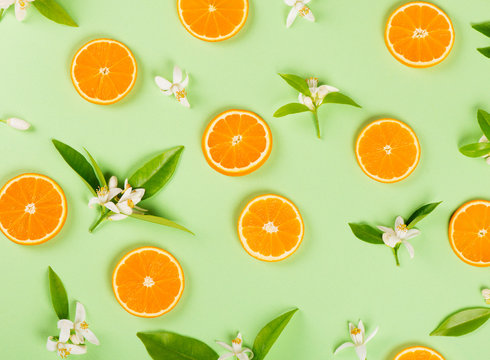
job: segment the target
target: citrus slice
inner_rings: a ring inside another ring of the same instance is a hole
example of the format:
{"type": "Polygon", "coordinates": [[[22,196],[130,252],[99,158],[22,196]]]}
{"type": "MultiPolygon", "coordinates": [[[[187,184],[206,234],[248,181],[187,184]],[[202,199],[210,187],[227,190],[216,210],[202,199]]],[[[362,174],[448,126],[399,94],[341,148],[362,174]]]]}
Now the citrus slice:
{"type": "Polygon", "coordinates": [[[361,132],[357,139],[356,146],[356,156],[359,164],[364,173],[373,179],[385,183],[392,183],[403,180],[413,172],[419,162],[420,156],[420,146],[417,137],[413,131],[409,126],[398,120],[390,119],[381,119],[373,122],[366,126],[361,132]]]}
{"type": "Polygon", "coordinates": [[[104,105],[112,104],[120,100],[128,94],[133,87],[136,80],[137,72],[137,65],[134,57],[130,50],[123,44],[117,41],[109,39],[97,39],[87,43],[83,47],[78,50],[73,59],[71,69],[71,78],[76,90],[83,98],[92,103],[104,105]]]}
{"type": "Polygon", "coordinates": [[[444,60],[449,54],[454,44],[454,30],[451,21],[447,15],[435,5],[425,2],[416,1],[405,4],[394,11],[388,20],[385,31],[385,43],[392,55],[399,61],[407,66],[416,67],[429,67],[437,64],[444,60]]]}
{"type": "Polygon", "coordinates": [[[177,260],[169,253],[161,249],[154,247],[140,247],[128,253],[120,260],[115,269],[113,275],[113,290],[117,300],[122,307],[128,312],[136,316],[148,318],[160,316],[168,312],[174,308],[180,299],[184,289],[184,275],[181,267],[177,260]]]}
{"type": "Polygon", "coordinates": [[[249,255],[260,260],[272,262],[283,260],[293,254],[298,248],[302,241],[304,233],[304,224],[300,213],[297,207],[289,200],[281,196],[272,194],[257,196],[249,202],[241,213],[238,222],[238,233],[242,245],[249,255]]]}
{"type": "Polygon", "coordinates": [[[475,200],[466,203],[456,210],[452,216],[449,225],[449,238],[452,249],[461,260],[470,265],[481,267],[485,267],[490,266],[490,201],[482,200],[475,200]]]}
{"type": "Polygon", "coordinates": [[[220,41],[228,39],[237,34],[245,24],[248,14],[249,5],[247,0],[178,0],[177,5],[180,21],[189,33],[195,37],[202,40],[212,42],[220,41]]]}
{"type": "Polygon", "coordinates": [[[441,354],[434,350],[426,347],[420,346],[413,346],[415,347],[410,347],[403,350],[395,356],[394,360],[444,360],[441,354]]]}
{"type": "Polygon", "coordinates": [[[16,243],[24,245],[35,245],[40,244],[49,240],[59,233],[65,222],[67,214],[67,205],[65,196],[63,191],[57,183],[48,177],[43,175],[28,173],[17,176],[5,184],[0,191],[0,229],[5,236],[16,243]]]}
{"type": "Polygon", "coordinates": [[[231,176],[239,176],[248,174],[256,170],[265,163],[270,154],[272,147],[272,137],[270,129],[264,120],[256,114],[249,111],[241,110],[228,110],[215,117],[209,124],[204,133],[202,141],[202,149],[205,157],[209,165],[217,171],[223,174],[231,176]]]}

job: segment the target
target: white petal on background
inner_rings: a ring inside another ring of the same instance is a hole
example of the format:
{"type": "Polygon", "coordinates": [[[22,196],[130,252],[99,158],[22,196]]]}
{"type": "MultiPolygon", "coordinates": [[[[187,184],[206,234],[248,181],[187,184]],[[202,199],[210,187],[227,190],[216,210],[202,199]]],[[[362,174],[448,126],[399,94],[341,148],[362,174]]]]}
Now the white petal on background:
{"type": "Polygon", "coordinates": [[[117,187],[118,181],[116,176],[112,176],[109,180],[109,184],[108,182],[109,188],[112,188],[110,189],[115,188],[117,187]]]}
{"type": "Polygon", "coordinates": [[[383,242],[388,246],[392,248],[393,248],[401,241],[396,236],[389,233],[384,233],[382,236],[383,242]]]}
{"type": "Polygon", "coordinates": [[[312,0],[303,0],[303,3],[306,4],[310,2],[312,0]]]}
{"type": "Polygon", "coordinates": [[[311,10],[305,6],[308,10],[308,11],[304,17],[306,19],[312,22],[316,21],[315,20],[315,18],[311,10]]]}
{"type": "Polygon", "coordinates": [[[382,226],[377,226],[378,229],[385,233],[388,233],[392,235],[396,235],[394,230],[390,228],[382,226]]]}
{"type": "Polygon", "coordinates": [[[413,244],[411,244],[407,241],[403,241],[403,245],[404,244],[406,248],[409,253],[410,257],[413,258],[414,256],[414,249],[412,245],[413,244]]]}
{"type": "Polygon", "coordinates": [[[57,341],[54,340],[52,336],[48,337],[48,338],[46,346],[48,351],[56,351],[57,349],[57,341]]]}
{"type": "Polygon", "coordinates": [[[127,216],[127,215],[117,213],[117,214],[110,215],[108,218],[109,220],[116,221],[122,220],[128,217],[127,216]]]}
{"type": "Polygon", "coordinates": [[[70,330],[73,329],[73,325],[74,326],[72,321],[65,319],[63,319],[58,321],[57,326],[60,330],[59,341],[64,343],[64,342],[68,341],[68,340],[70,336],[70,330]]]}
{"type": "Polygon", "coordinates": [[[220,341],[216,341],[216,343],[229,351],[233,351],[232,347],[228,344],[220,341]]]}
{"type": "Polygon", "coordinates": [[[334,354],[336,354],[341,351],[345,349],[350,347],[354,347],[354,344],[350,342],[347,342],[341,345],[335,350],[334,354]]]}
{"type": "Polygon", "coordinates": [[[169,81],[160,76],[156,76],[155,78],[155,82],[159,88],[163,91],[167,91],[171,89],[172,83],[169,81]]]}
{"type": "Polygon", "coordinates": [[[89,341],[91,343],[95,345],[99,345],[100,343],[98,339],[93,332],[89,329],[88,329],[84,331],[84,335],[85,339],[89,341]]]}
{"type": "Polygon", "coordinates": [[[483,289],[482,291],[482,295],[484,298],[487,304],[490,304],[490,289],[483,289]]]}
{"type": "Polygon", "coordinates": [[[249,360],[249,356],[244,353],[239,353],[235,356],[239,359],[237,360],[249,360]]]}
{"type": "Polygon", "coordinates": [[[361,345],[356,347],[355,348],[356,353],[359,359],[360,360],[366,360],[367,352],[366,347],[365,345],[361,345]]]}
{"type": "Polygon", "coordinates": [[[180,84],[182,81],[182,71],[179,66],[174,66],[173,75],[173,83],[176,84],[180,84]]]}
{"type": "Polygon", "coordinates": [[[187,73],[186,76],[186,77],[182,83],[180,84],[182,88],[186,88],[189,82],[189,77],[187,73]]]}
{"type": "Polygon", "coordinates": [[[0,8],[1,8],[5,9],[9,7],[16,2],[14,1],[16,0],[0,0],[0,8]]]}
{"type": "Polygon", "coordinates": [[[420,230],[416,229],[410,229],[409,231],[408,229],[405,239],[407,239],[407,240],[417,236],[421,233],[420,230]]]}
{"type": "Polygon", "coordinates": [[[27,130],[30,128],[30,124],[26,121],[18,118],[10,118],[6,120],[7,125],[18,130],[27,130]]]}
{"type": "Polygon", "coordinates": [[[116,205],[114,203],[110,202],[109,202],[105,204],[104,205],[104,206],[113,212],[117,214],[120,212],[116,205]]]}
{"type": "Polygon", "coordinates": [[[15,14],[18,21],[23,21],[25,18],[27,11],[27,3],[24,3],[24,6],[21,6],[21,3],[18,1],[16,1],[15,6],[15,14]]]}
{"type": "Polygon", "coordinates": [[[87,351],[86,347],[82,345],[79,345],[65,344],[65,347],[69,350],[70,354],[78,355],[83,354],[85,354],[87,351]]]}
{"type": "Polygon", "coordinates": [[[77,302],[76,305],[76,309],[75,322],[77,323],[85,321],[86,316],[86,312],[84,306],[79,302],[77,302]]]}
{"type": "Polygon", "coordinates": [[[294,6],[297,0],[286,0],[284,1],[286,5],[290,6],[294,6]]]}
{"type": "Polygon", "coordinates": [[[372,340],[377,333],[379,329],[379,327],[376,327],[374,331],[366,338],[365,343],[366,344],[371,340],[372,340]]]}
{"type": "Polygon", "coordinates": [[[294,6],[290,11],[287,18],[287,22],[286,24],[288,29],[291,25],[292,25],[298,14],[298,12],[294,6]]]}
{"type": "Polygon", "coordinates": [[[179,103],[188,108],[190,108],[190,105],[187,99],[187,97],[184,97],[179,99],[179,103]]]}

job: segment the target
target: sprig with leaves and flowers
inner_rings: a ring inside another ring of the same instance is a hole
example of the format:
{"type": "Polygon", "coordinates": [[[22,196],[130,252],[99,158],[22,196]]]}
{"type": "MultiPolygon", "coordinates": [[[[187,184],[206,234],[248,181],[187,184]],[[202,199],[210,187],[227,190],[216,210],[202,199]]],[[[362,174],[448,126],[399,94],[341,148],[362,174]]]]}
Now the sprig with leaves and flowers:
{"type": "Polygon", "coordinates": [[[367,343],[371,341],[377,333],[379,329],[377,326],[374,331],[367,336],[366,336],[364,324],[360,319],[357,326],[349,322],[349,334],[351,338],[352,342],[346,342],[341,345],[334,351],[334,355],[343,350],[347,348],[354,348],[356,354],[360,360],[366,360],[367,356],[367,343]]]}
{"type": "Polygon", "coordinates": [[[309,112],[313,113],[317,137],[321,139],[321,134],[318,114],[318,110],[322,105],[329,104],[340,104],[349,105],[360,108],[361,106],[349,97],[340,92],[337,88],[327,85],[319,85],[318,78],[313,77],[306,79],[296,75],[290,74],[279,74],[290,86],[299,92],[298,103],[290,103],[283,106],[276,111],[273,116],[276,117],[282,117],[287,115],[305,112],[309,112]]]}
{"type": "Polygon", "coordinates": [[[70,355],[78,355],[87,353],[86,341],[95,345],[99,345],[99,340],[90,329],[86,319],[86,314],[85,307],[79,302],[76,303],[76,311],[74,321],[69,320],[69,302],[66,290],[59,276],[49,266],[49,284],[51,301],[55,312],[59,319],[57,325],[59,332],[59,336],[49,336],[46,344],[48,351],[56,352],[62,358],[66,358],[70,355]]]}
{"type": "Polygon", "coordinates": [[[408,240],[420,234],[420,230],[414,228],[414,226],[432,212],[441,202],[436,202],[423,205],[411,214],[406,223],[401,216],[398,216],[395,221],[394,228],[379,226],[376,228],[366,224],[354,223],[348,223],[354,235],[359,239],[365,242],[376,245],[385,245],[391,248],[396,261],[396,265],[400,266],[398,252],[400,247],[403,243],[412,259],[414,256],[414,249],[412,245],[408,240]]]}
{"type": "MultiPolygon", "coordinates": [[[[458,311],[445,318],[441,324],[429,335],[434,336],[447,336],[456,337],[468,334],[476,330],[484,324],[490,319],[490,308],[486,307],[472,307],[474,308],[469,308],[458,311]]],[[[482,295],[486,304],[490,305],[490,289],[482,289],[482,295]]]]}
{"type": "Polygon", "coordinates": [[[100,215],[96,222],[89,229],[90,233],[106,220],[119,221],[128,217],[179,229],[191,233],[188,229],[170,220],[157,216],[147,214],[147,210],[137,206],[142,201],[148,199],[157,194],[168,182],[172,177],[175,171],[184,148],[183,146],[178,146],[162,152],[144,164],[125,180],[123,188],[119,188],[117,177],[111,176],[107,182],[103,172],[91,154],[85,148],[89,161],[80,153],[71,147],[57,140],[53,140],[53,144],[66,162],[81,178],[91,192],[93,196],[88,203],[89,207],[99,205],[100,215]]]}
{"type": "Polygon", "coordinates": [[[459,149],[462,154],[468,157],[475,158],[482,158],[486,159],[486,163],[490,165],[490,141],[489,143],[490,135],[490,114],[480,108],[477,113],[477,117],[478,123],[483,134],[478,143],[474,143],[463,146],[459,149]]]}
{"type": "Polygon", "coordinates": [[[45,17],[57,23],[69,26],[76,27],[78,26],[74,20],[70,16],[55,0],[0,0],[0,20],[8,9],[12,6],[15,8],[15,15],[18,21],[23,21],[25,18],[27,13],[27,9],[31,4],[45,17]]]}
{"type": "MultiPolygon", "coordinates": [[[[490,21],[486,21],[488,22],[477,23],[472,25],[473,28],[487,37],[490,38],[490,21]]],[[[490,47],[485,47],[481,48],[477,48],[477,52],[478,51],[483,55],[488,58],[490,58],[490,47]]]]}
{"type": "Polygon", "coordinates": [[[203,342],[193,338],[166,331],[138,332],[137,336],[143,343],[152,359],[157,360],[165,360],[169,359],[178,360],[222,360],[227,359],[250,360],[263,360],[266,356],[291,319],[298,309],[294,309],[283,314],[271,321],[260,330],[256,337],[252,348],[244,347],[243,338],[240,331],[230,344],[219,341],[215,342],[228,351],[220,356],[215,350],[203,342]]]}

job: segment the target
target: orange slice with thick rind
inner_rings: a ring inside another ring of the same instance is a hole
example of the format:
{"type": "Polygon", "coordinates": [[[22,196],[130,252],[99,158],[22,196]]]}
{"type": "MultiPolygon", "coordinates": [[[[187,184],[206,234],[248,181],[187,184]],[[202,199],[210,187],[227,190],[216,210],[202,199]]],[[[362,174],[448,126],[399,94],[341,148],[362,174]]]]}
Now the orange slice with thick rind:
{"type": "Polygon", "coordinates": [[[436,351],[430,348],[422,346],[413,346],[403,350],[395,356],[394,360],[444,360],[442,355],[436,351]]]}

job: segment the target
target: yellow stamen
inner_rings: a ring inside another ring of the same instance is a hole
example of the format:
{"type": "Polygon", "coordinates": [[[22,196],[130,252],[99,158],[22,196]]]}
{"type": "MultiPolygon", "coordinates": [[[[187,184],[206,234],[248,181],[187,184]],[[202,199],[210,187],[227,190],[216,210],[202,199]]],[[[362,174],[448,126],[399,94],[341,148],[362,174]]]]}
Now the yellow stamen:
{"type": "Polygon", "coordinates": [[[185,89],[184,89],[177,91],[175,94],[176,99],[179,101],[184,98],[186,97],[186,93],[185,89]]]}
{"type": "Polygon", "coordinates": [[[88,324],[84,321],[80,323],[80,328],[84,330],[88,329],[89,325],[88,327],[88,324]]]}
{"type": "Polygon", "coordinates": [[[65,348],[60,348],[62,349],[58,349],[58,353],[60,357],[64,359],[65,358],[66,358],[70,355],[70,351],[69,350],[65,348]]]}
{"type": "Polygon", "coordinates": [[[397,228],[398,231],[406,231],[407,229],[407,225],[405,224],[400,224],[397,228]]]}
{"type": "Polygon", "coordinates": [[[357,335],[361,333],[362,331],[358,328],[354,328],[351,332],[352,335],[357,335]]]}
{"type": "Polygon", "coordinates": [[[128,202],[128,205],[130,208],[134,208],[135,204],[134,203],[130,198],[127,202],[128,202]]]}
{"type": "Polygon", "coordinates": [[[304,17],[306,16],[310,13],[310,9],[306,6],[303,6],[298,12],[300,16],[304,17]]]}
{"type": "Polygon", "coordinates": [[[243,342],[242,341],[240,338],[234,338],[236,339],[232,340],[232,343],[239,345],[243,342]]]}

